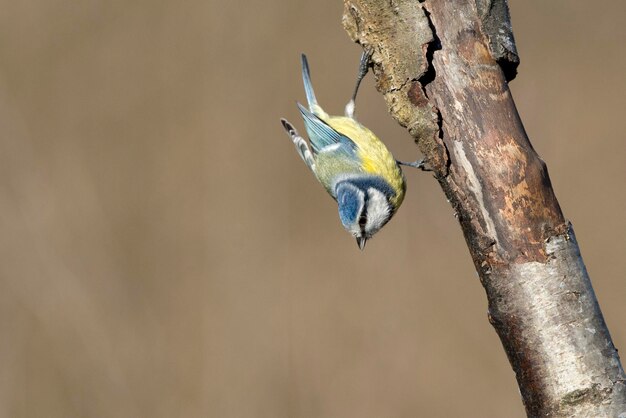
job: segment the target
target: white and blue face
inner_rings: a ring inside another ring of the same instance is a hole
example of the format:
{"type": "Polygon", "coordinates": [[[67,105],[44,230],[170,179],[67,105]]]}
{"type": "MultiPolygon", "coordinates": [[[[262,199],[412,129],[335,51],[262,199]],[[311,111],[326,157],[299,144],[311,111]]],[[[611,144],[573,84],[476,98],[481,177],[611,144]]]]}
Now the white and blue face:
{"type": "Polygon", "coordinates": [[[344,228],[356,238],[359,248],[363,249],[367,240],[382,228],[389,220],[393,214],[392,208],[389,202],[389,197],[390,189],[387,185],[382,186],[373,181],[353,181],[347,180],[338,184],[336,188],[336,194],[338,205],[340,218],[344,228]]]}

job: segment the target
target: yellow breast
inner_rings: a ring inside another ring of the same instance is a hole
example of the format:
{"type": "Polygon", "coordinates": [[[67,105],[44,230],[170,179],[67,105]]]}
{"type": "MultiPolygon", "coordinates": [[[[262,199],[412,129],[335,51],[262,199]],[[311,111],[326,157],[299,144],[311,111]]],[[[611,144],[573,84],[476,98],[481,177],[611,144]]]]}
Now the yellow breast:
{"type": "Polygon", "coordinates": [[[404,177],[393,156],[382,141],[370,130],[351,118],[339,116],[328,116],[325,120],[326,123],[339,132],[354,141],[359,148],[358,153],[363,162],[363,168],[368,173],[379,175],[385,179],[396,192],[396,196],[393,198],[391,203],[397,208],[401,204],[404,197],[405,187],[404,177]]]}

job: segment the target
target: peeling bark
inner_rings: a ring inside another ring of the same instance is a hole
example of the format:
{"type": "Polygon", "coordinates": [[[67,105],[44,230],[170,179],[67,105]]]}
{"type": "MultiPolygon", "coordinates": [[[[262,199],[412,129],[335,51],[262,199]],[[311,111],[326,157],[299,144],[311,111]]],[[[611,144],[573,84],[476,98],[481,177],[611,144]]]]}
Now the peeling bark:
{"type": "Polygon", "coordinates": [[[471,254],[488,298],[490,321],[496,329],[516,375],[528,416],[583,417],[626,416],[626,378],[603,318],[580,254],[572,227],[565,219],[552,189],[546,167],[529,142],[506,82],[515,77],[518,60],[506,0],[344,0],[344,26],[351,37],[371,53],[378,90],[384,95],[391,115],[409,131],[434,171],[436,177],[458,216],[471,254]]]}
{"type": "Polygon", "coordinates": [[[515,43],[509,13],[508,5],[506,0],[476,0],[476,5],[482,31],[489,40],[489,49],[492,56],[502,68],[507,81],[513,80],[517,73],[517,67],[520,62],[515,43]]]}

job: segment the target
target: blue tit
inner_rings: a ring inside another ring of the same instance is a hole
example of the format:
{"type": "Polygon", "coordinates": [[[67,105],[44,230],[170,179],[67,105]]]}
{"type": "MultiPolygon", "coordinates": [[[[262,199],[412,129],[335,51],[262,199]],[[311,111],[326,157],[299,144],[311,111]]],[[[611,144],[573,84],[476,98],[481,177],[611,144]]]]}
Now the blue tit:
{"type": "Polygon", "coordinates": [[[341,223],[346,230],[355,237],[359,248],[363,249],[367,241],[383,227],[395,214],[403,201],[406,189],[405,179],[399,165],[385,145],[378,137],[354,118],[355,102],[360,82],[367,73],[370,56],[364,53],[361,59],[356,86],[352,97],[345,108],[345,116],[330,116],[318,104],[312,87],[309,68],[306,56],[302,54],[302,74],[308,109],[297,103],[310,141],[310,148],[305,140],[287,120],[281,119],[282,124],[293,142],[299,155],[327,191],[337,201],[341,223]]]}

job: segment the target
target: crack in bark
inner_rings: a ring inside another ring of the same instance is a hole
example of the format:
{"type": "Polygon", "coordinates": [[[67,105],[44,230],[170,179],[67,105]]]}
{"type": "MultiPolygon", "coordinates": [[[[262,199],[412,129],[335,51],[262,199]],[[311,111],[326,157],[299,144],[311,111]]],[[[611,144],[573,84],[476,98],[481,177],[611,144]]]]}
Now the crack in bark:
{"type": "Polygon", "coordinates": [[[440,171],[436,171],[436,178],[440,181],[449,175],[451,161],[450,160],[450,154],[447,146],[444,141],[443,124],[443,118],[440,109],[430,99],[427,89],[428,85],[436,79],[436,69],[433,62],[435,52],[441,50],[441,42],[437,34],[436,28],[431,18],[431,15],[424,0],[420,0],[420,5],[428,22],[428,25],[432,34],[432,40],[426,44],[426,49],[425,56],[427,65],[427,69],[417,80],[421,86],[424,95],[432,106],[435,113],[436,113],[437,137],[443,147],[444,159],[445,164],[440,171]]]}
{"type": "Polygon", "coordinates": [[[427,18],[429,27],[431,31],[433,39],[427,45],[425,56],[427,64],[427,69],[418,79],[427,98],[426,86],[436,79],[436,70],[433,64],[434,52],[441,50],[441,42],[438,36],[434,23],[432,22],[431,15],[426,6],[426,3],[421,3],[420,6],[424,12],[425,17],[427,18]]]}

